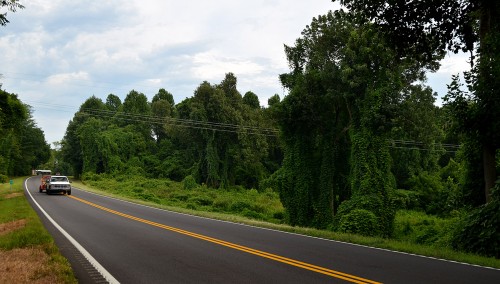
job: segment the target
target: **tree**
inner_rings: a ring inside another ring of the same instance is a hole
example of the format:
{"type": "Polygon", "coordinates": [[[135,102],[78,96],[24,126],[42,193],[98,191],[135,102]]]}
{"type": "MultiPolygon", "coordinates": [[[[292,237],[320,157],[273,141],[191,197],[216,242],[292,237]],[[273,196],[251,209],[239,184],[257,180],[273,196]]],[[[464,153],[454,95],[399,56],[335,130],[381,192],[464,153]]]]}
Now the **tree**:
{"type": "MultiPolygon", "coordinates": [[[[74,116],[67,126],[65,134],[61,143],[61,156],[63,160],[71,165],[75,177],[79,178],[86,168],[93,167],[95,166],[90,166],[89,161],[84,155],[84,148],[89,149],[90,145],[82,145],[82,138],[80,134],[80,129],[90,118],[95,119],[105,114],[101,111],[107,110],[107,107],[100,98],[93,96],[85,101],[80,107],[78,112],[74,116]]],[[[90,151],[92,155],[97,154],[90,151]]],[[[91,139],[86,137],[85,137],[85,139],[91,139]]]]}
{"type": "Polygon", "coordinates": [[[107,107],[109,111],[113,111],[115,112],[119,110],[122,104],[121,99],[117,96],[113,94],[109,94],[107,97],[106,102],[106,107],[107,107]]]}
{"type": "MultiPolygon", "coordinates": [[[[19,0],[8,0],[6,1],[0,1],[0,7],[6,7],[8,11],[15,12],[19,9],[23,9],[25,7],[19,3],[19,0]]],[[[0,25],[5,26],[5,25],[10,22],[7,19],[7,11],[6,13],[0,14],[0,25]]]]}
{"type": "Polygon", "coordinates": [[[148,117],[151,113],[151,107],[146,96],[142,93],[132,90],[127,95],[123,103],[123,112],[119,113],[122,125],[132,125],[135,127],[135,131],[142,134],[145,140],[152,140],[151,123],[148,119],[148,117]]]}
{"type": "Polygon", "coordinates": [[[363,226],[347,226],[347,220],[366,220],[368,226],[376,224],[372,231],[383,236],[391,235],[394,212],[391,203],[391,196],[395,186],[391,168],[391,160],[388,142],[403,90],[416,80],[424,77],[419,64],[414,60],[395,61],[396,52],[387,45],[384,39],[372,24],[358,21],[352,14],[336,11],[314,19],[293,46],[284,48],[292,72],[280,75],[281,83],[291,91],[280,104],[280,126],[284,140],[285,157],[279,178],[281,182],[280,195],[292,224],[326,227],[334,224],[338,229],[359,228],[363,226]],[[367,210],[376,217],[376,221],[360,218],[357,210],[367,210]]]}
{"type": "Polygon", "coordinates": [[[153,97],[152,102],[153,103],[154,103],[159,100],[164,100],[168,102],[170,106],[171,110],[172,109],[175,107],[175,104],[173,96],[171,93],[162,88],[161,88],[155,96],[153,97]]]}
{"type": "Polygon", "coordinates": [[[152,127],[158,143],[162,140],[166,138],[167,134],[167,123],[166,119],[173,116],[175,108],[175,104],[174,102],[173,95],[164,89],[162,87],[158,92],[152,99],[151,108],[152,114],[155,118],[155,122],[152,127]]]}
{"type": "MultiPolygon", "coordinates": [[[[463,129],[469,136],[478,134],[475,138],[482,147],[482,156],[484,188],[486,202],[490,197],[490,191],[494,184],[497,177],[495,161],[496,152],[500,147],[500,126],[499,122],[500,96],[499,90],[500,64],[500,53],[498,49],[500,38],[500,5],[499,1],[481,0],[467,0],[457,1],[453,0],[435,1],[359,0],[340,0],[340,3],[363,18],[372,21],[378,25],[398,52],[400,60],[410,57],[421,59],[424,64],[430,64],[435,66],[446,50],[471,52],[471,64],[478,62],[473,71],[472,90],[477,111],[472,111],[459,118],[463,129]],[[475,60],[474,50],[478,42],[480,46],[476,49],[479,59],[475,60]]],[[[456,100],[452,103],[461,103],[456,100]]]]}
{"type": "Polygon", "coordinates": [[[37,127],[31,116],[31,107],[21,102],[16,95],[0,90],[0,175],[26,175],[30,173],[32,169],[46,162],[50,156],[50,147],[46,141],[42,130],[37,127]]]}
{"type": "Polygon", "coordinates": [[[438,172],[438,162],[444,151],[439,145],[444,135],[438,120],[438,107],[434,106],[436,94],[432,92],[432,88],[418,84],[409,86],[404,90],[397,108],[391,131],[391,155],[393,162],[392,167],[392,171],[395,176],[398,188],[403,189],[409,189],[408,179],[413,176],[417,176],[422,172],[438,172]]]}
{"type": "Polygon", "coordinates": [[[257,95],[254,93],[250,91],[247,91],[243,97],[243,104],[247,105],[252,108],[255,109],[260,108],[260,103],[257,95]]]}

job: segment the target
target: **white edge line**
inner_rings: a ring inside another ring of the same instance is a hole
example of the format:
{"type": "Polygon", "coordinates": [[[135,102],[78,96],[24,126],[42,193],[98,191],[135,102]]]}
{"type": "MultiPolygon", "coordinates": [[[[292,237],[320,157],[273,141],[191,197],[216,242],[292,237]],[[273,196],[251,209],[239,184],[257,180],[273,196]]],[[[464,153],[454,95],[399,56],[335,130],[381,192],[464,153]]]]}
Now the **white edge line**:
{"type": "Polygon", "coordinates": [[[382,248],[373,247],[365,245],[358,244],[335,240],[312,236],[291,232],[268,228],[225,220],[221,220],[212,218],[194,215],[155,207],[109,196],[93,192],[79,188],[75,187],[77,189],[85,192],[91,194],[114,200],[139,206],[145,207],[156,210],[168,212],[181,215],[189,216],[202,219],[207,219],[213,221],[233,224],[243,226],[259,229],[265,230],[297,236],[302,237],[315,239],[349,245],[359,247],[388,252],[393,253],[406,255],[451,263],[468,266],[499,271],[500,269],[492,267],[473,264],[451,260],[428,256],[405,252],[398,251],[382,248]]]}
{"type": "Polygon", "coordinates": [[[116,284],[121,283],[113,277],[90,253],[82,246],[68,233],[40,206],[33,197],[30,192],[27,185],[27,180],[32,177],[25,179],[25,189],[34,203],[51,223],[62,233],[91,264],[109,283],[116,284]]]}

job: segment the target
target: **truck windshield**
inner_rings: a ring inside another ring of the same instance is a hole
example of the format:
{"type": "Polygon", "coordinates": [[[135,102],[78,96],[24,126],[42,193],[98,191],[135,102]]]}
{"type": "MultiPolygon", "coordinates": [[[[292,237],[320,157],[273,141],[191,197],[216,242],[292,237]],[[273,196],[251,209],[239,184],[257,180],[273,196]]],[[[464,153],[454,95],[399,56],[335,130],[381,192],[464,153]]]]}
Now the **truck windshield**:
{"type": "Polygon", "coordinates": [[[67,177],[52,177],[51,180],[51,182],[59,182],[63,181],[64,182],[68,181],[67,177]]]}

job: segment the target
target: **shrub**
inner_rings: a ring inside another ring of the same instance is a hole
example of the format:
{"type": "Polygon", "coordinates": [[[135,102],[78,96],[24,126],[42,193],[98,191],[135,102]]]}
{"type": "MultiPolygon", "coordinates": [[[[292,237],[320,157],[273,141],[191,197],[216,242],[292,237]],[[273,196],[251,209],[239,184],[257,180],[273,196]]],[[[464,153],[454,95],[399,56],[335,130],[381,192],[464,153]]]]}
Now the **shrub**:
{"type": "Polygon", "coordinates": [[[397,210],[398,209],[413,210],[418,208],[419,206],[419,197],[417,192],[408,190],[404,190],[400,189],[401,190],[396,190],[393,199],[394,204],[397,210]]]}
{"type": "Polygon", "coordinates": [[[412,190],[418,192],[421,207],[429,214],[441,214],[446,213],[447,208],[446,204],[449,193],[449,189],[445,189],[440,177],[436,174],[430,174],[426,172],[422,172],[415,176],[411,177],[408,181],[411,186],[412,190]]]}
{"type": "Polygon", "coordinates": [[[213,203],[213,199],[207,196],[203,196],[204,195],[200,196],[196,196],[189,199],[188,202],[192,202],[195,204],[203,206],[211,206],[213,203]]]}
{"type": "Polygon", "coordinates": [[[0,183],[5,183],[9,180],[8,176],[1,174],[0,175],[0,183]]]}
{"type": "Polygon", "coordinates": [[[338,230],[341,232],[359,234],[367,236],[373,236],[377,235],[379,231],[378,220],[377,216],[372,212],[365,209],[355,209],[350,212],[344,215],[340,219],[339,226],[338,230]]]}
{"type": "Polygon", "coordinates": [[[183,184],[183,188],[186,190],[191,190],[197,187],[199,185],[196,182],[195,178],[191,175],[189,175],[185,177],[182,182],[183,184]]]}
{"type": "Polygon", "coordinates": [[[229,199],[225,198],[222,198],[220,197],[215,200],[214,201],[212,206],[216,209],[219,210],[224,211],[228,211],[230,207],[231,202],[229,199]]]}
{"type": "Polygon", "coordinates": [[[389,201],[384,202],[378,195],[374,194],[367,195],[355,196],[348,200],[342,202],[334,219],[334,223],[333,225],[334,229],[341,230],[340,227],[342,218],[347,215],[356,210],[365,210],[373,213],[376,218],[377,227],[378,229],[373,233],[388,236],[392,234],[393,230],[395,211],[389,201]]]}
{"type": "Polygon", "coordinates": [[[232,204],[231,203],[230,209],[232,212],[236,212],[238,213],[243,212],[244,209],[251,209],[252,207],[253,206],[245,201],[237,201],[232,204]]]}
{"type": "Polygon", "coordinates": [[[263,215],[263,214],[256,212],[252,210],[246,209],[244,209],[241,214],[246,217],[254,219],[263,220],[265,219],[263,215]]]}
{"type": "Polygon", "coordinates": [[[491,257],[500,258],[500,180],[498,180],[492,193],[492,200],[488,203],[480,207],[474,211],[461,222],[452,240],[452,246],[456,249],[462,250],[468,252],[472,252],[491,257]]]}

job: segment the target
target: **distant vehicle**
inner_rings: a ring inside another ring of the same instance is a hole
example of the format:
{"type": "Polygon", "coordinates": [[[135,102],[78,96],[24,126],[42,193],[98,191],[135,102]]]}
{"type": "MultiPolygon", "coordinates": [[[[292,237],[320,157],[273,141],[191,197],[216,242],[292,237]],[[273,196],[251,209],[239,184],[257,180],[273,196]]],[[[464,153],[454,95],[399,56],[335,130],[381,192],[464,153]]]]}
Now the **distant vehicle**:
{"type": "Polygon", "coordinates": [[[37,170],[35,171],[37,175],[51,175],[51,170],[37,170]]]}
{"type": "Polygon", "coordinates": [[[50,177],[50,178],[46,184],[46,192],[47,194],[54,193],[64,193],[68,195],[71,195],[71,185],[69,179],[65,176],[55,176],[55,175],[50,177]]]}
{"type": "Polygon", "coordinates": [[[50,180],[51,176],[49,175],[43,175],[41,179],[41,182],[39,186],[39,192],[41,192],[46,191],[47,187],[47,184],[50,180]]]}

